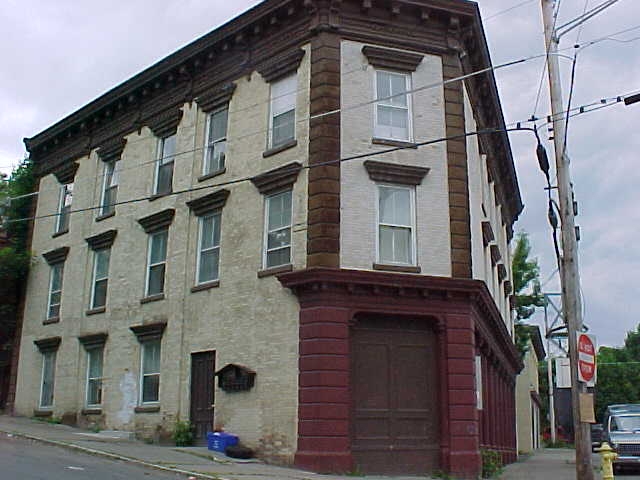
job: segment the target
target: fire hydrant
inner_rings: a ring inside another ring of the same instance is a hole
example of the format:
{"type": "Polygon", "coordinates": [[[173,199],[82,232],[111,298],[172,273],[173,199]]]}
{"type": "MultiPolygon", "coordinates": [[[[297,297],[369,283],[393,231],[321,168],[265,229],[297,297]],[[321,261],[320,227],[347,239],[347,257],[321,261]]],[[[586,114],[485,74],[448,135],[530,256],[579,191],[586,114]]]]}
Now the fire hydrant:
{"type": "Polygon", "coordinates": [[[601,456],[602,480],[614,480],[613,465],[613,461],[619,456],[613,450],[607,442],[603,442],[601,446],[598,450],[601,456]]]}

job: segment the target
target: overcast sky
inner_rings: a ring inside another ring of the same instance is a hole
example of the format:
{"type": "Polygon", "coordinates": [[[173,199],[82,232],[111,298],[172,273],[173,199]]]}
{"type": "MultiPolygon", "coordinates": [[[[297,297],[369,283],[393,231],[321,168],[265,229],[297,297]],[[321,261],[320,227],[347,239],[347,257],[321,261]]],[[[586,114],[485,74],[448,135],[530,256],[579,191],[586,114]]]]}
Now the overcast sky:
{"type": "MultiPolygon", "coordinates": [[[[3,40],[0,44],[0,171],[7,172],[26,155],[22,140],[39,132],[131,76],[259,2],[246,0],[116,0],[106,1],[48,0],[1,0],[0,23],[3,27],[3,40]]],[[[585,319],[600,344],[619,345],[640,320],[640,289],[636,278],[640,269],[640,246],[635,244],[640,223],[640,190],[637,186],[640,175],[640,103],[629,107],[619,105],[575,117],[570,121],[568,149],[572,160],[572,176],[581,212],[576,222],[581,226],[580,261],[585,319]]],[[[636,0],[622,0],[562,39],[561,48],[582,44],[633,27],[638,28],[583,49],[578,56],[573,107],[640,90],[640,3],[636,0]]],[[[515,132],[510,136],[525,208],[515,229],[529,232],[534,254],[539,260],[546,292],[560,291],[547,217],[543,177],[535,160],[535,142],[530,134],[515,132]]],[[[544,45],[539,0],[479,0],[494,65],[544,52],[544,45]]],[[[550,113],[546,75],[538,105],[534,110],[544,59],[535,59],[495,72],[507,123],[528,119],[535,112],[540,117],[550,113]]],[[[562,0],[558,25],[565,23],[603,0],[562,0]]],[[[571,61],[562,58],[565,103],[568,93],[571,61]]],[[[563,53],[574,55],[571,47],[563,53]]]]}

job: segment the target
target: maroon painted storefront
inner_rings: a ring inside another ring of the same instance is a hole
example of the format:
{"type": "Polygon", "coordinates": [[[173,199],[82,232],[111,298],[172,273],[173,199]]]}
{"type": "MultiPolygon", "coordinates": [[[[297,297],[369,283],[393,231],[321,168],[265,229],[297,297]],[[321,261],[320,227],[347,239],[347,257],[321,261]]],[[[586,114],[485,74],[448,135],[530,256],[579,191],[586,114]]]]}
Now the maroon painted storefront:
{"type": "Polygon", "coordinates": [[[439,448],[436,468],[461,477],[476,477],[480,470],[480,448],[499,449],[506,463],[516,460],[515,406],[514,401],[515,378],[521,367],[521,362],[499,313],[483,281],[337,269],[314,268],[279,275],[280,282],[294,292],[300,304],[298,447],[295,462],[297,466],[321,472],[348,472],[357,468],[367,472],[367,465],[356,465],[354,457],[354,387],[358,382],[353,377],[353,337],[361,319],[371,315],[388,319],[423,321],[436,338],[435,369],[438,386],[434,406],[437,417],[439,448]],[[482,355],[483,410],[476,407],[476,354],[482,355]]]}

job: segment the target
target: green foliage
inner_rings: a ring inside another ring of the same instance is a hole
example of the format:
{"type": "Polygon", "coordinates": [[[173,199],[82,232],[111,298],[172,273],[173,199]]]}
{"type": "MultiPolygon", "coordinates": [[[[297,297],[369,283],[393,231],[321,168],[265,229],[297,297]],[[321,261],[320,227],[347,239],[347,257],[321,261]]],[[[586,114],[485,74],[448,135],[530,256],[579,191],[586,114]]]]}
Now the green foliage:
{"type": "Polygon", "coordinates": [[[516,236],[516,243],[512,259],[513,290],[516,297],[516,314],[519,321],[530,318],[533,314],[536,307],[544,306],[544,297],[542,293],[539,277],[539,267],[537,259],[529,259],[531,248],[527,233],[523,232],[519,232],[516,236]]]}
{"type": "Polygon", "coordinates": [[[192,427],[189,421],[177,421],[173,432],[172,437],[175,442],[176,446],[182,446],[180,447],[188,446],[192,445],[193,441],[193,436],[192,427]]]}
{"type": "Polygon", "coordinates": [[[19,281],[25,278],[28,272],[31,257],[29,253],[18,251],[13,245],[8,247],[0,248],[0,283],[15,281],[19,281]]]}
{"type": "Polygon", "coordinates": [[[482,478],[486,479],[489,478],[496,478],[501,474],[503,470],[503,466],[501,454],[497,451],[488,449],[481,449],[482,469],[482,478]]]}
{"type": "MultiPolygon", "coordinates": [[[[1,182],[0,191],[0,198],[7,197],[19,197],[31,193],[35,190],[36,182],[33,172],[33,167],[30,161],[26,158],[12,173],[8,180],[4,178],[1,182]]],[[[23,221],[19,222],[8,222],[6,229],[13,245],[17,252],[25,252],[27,244],[27,235],[29,222],[23,221]]],[[[30,196],[11,201],[6,211],[5,217],[9,220],[15,220],[29,217],[31,212],[31,207],[34,197],[30,196]]]]}

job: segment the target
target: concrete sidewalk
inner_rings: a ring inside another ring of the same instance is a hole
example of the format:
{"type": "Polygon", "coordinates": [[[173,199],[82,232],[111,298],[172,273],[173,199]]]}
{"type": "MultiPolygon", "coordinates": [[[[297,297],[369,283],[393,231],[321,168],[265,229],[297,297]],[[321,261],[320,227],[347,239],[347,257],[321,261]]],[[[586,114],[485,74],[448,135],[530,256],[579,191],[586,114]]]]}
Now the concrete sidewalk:
{"type": "MultiPolygon", "coordinates": [[[[0,414],[0,432],[69,448],[95,455],[132,462],[159,469],[176,472],[205,479],[226,480],[350,480],[356,475],[323,475],[291,468],[285,468],[268,465],[256,460],[236,460],[219,453],[210,451],[203,447],[191,447],[181,448],[169,446],[150,445],[130,439],[128,434],[106,431],[95,433],[80,429],[58,424],[52,424],[24,417],[14,417],[0,414]]],[[[546,449],[524,460],[506,467],[500,480],[575,480],[574,454],[573,450],[563,449],[546,449]]],[[[365,476],[369,480],[411,480],[430,478],[411,476],[397,477],[365,476]]]]}

